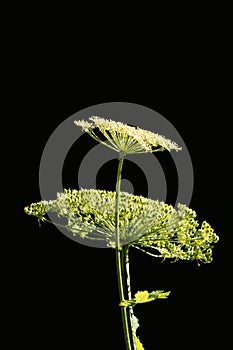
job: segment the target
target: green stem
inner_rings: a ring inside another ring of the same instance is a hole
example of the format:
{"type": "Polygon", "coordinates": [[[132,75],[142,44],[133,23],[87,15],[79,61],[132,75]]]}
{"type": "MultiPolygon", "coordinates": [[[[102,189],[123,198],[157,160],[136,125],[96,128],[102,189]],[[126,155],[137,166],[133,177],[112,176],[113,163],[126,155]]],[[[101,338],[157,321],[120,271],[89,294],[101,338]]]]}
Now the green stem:
{"type": "Polygon", "coordinates": [[[119,156],[119,160],[118,167],[116,185],[116,190],[115,209],[115,215],[116,233],[116,249],[120,248],[121,250],[120,243],[119,224],[119,209],[120,193],[121,179],[121,175],[123,163],[123,156],[119,156]]]}
{"type": "MultiPolygon", "coordinates": [[[[120,195],[121,175],[123,163],[123,156],[120,155],[119,158],[118,169],[117,173],[116,188],[115,211],[116,236],[115,242],[116,248],[115,246],[116,254],[116,264],[117,274],[118,286],[119,290],[120,302],[124,300],[125,300],[124,295],[123,279],[121,262],[122,258],[122,249],[120,243],[119,220],[119,209],[120,195]]],[[[125,307],[121,306],[122,322],[123,326],[126,349],[127,350],[132,350],[131,344],[131,340],[129,326],[127,312],[127,307],[125,307]]]]}
{"type": "MultiPolygon", "coordinates": [[[[125,270],[126,287],[127,289],[128,300],[130,300],[132,299],[131,288],[130,273],[129,266],[129,246],[127,245],[126,244],[123,248],[123,262],[125,270]]],[[[136,350],[134,340],[133,338],[135,334],[133,334],[133,316],[134,318],[133,307],[131,306],[129,306],[127,310],[129,315],[130,322],[131,328],[131,336],[132,346],[133,350],[136,350]]]]}

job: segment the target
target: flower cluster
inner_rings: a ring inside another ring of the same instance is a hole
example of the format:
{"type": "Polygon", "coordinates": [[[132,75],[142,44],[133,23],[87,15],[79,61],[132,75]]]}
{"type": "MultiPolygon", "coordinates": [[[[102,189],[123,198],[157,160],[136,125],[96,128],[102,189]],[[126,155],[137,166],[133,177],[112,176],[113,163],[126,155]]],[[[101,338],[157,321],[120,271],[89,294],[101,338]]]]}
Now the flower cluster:
{"type": "MultiPolygon", "coordinates": [[[[196,217],[196,212],[184,205],[179,204],[176,209],[166,203],[146,198],[142,196],[136,196],[125,192],[121,192],[119,207],[119,227],[120,241],[121,245],[127,244],[141,250],[146,253],[157,257],[186,260],[197,260],[205,262],[212,262],[212,246],[218,241],[218,237],[214,231],[208,223],[204,221],[200,227],[196,217]]],[[[109,247],[115,248],[115,236],[116,232],[115,219],[115,201],[116,193],[109,191],[89,189],[73,190],[67,189],[62,193],[58,193],[57,199],[49,201],[42,201],[32,204],[24,209],[27,214],[36,216],[39,220],[43,221],[47,220],[45,216],[46,212],[56,212],[58,216],[67,219],[66,229],[70,231],[73,235],[78,235],[82,238],[96,240],[102,240],[109,247]]]]}
{"type": "Polygon", "coordinates": [[[176,143],[158,134],[136,127],[130,126],[126,124],[120,122],[116,122],[112,120],[108,120],[95,116],[89,118],[90,122],[82,120],[73,122],[78,126],[82,127],[83,131],[87,132],[92,138],[123,155],[129,154],[142,153],[161,151],[165,150],[165,149],[169,151],[174,150],[178,151],[180,149],[176,143]],[[101,133],[103,137],[99,136],[99,133],[101,133]]]}

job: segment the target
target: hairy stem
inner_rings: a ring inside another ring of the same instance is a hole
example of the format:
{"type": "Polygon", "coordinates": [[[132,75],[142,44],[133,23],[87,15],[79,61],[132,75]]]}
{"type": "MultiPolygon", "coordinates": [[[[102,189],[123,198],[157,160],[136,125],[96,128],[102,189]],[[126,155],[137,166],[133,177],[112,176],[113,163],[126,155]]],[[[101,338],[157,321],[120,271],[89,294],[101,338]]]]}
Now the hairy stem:
{"type": "MultiPolygon", "coordinates": [[[[119,156],[118,170],[117,173],[116,188],[115,211],[116,236],[115,242],[116,248],[115,247],[116,255],[116,264],[117,274],[118,286],[119,290],[120,302],[124,300],[124,288],[123,283],[122,264],[121,266],[122,260],[122,249],[120,243],[119,220],[119,209],[120,195],[121,175],[123,163],[123,156],[119,156]]],[[[127,313],[127,307],[121,306],[122,322],[123,326],[126,349],[127,350],[133,350],[131,346],[131,338],[130,334],[129,321],[127,313]]]]}

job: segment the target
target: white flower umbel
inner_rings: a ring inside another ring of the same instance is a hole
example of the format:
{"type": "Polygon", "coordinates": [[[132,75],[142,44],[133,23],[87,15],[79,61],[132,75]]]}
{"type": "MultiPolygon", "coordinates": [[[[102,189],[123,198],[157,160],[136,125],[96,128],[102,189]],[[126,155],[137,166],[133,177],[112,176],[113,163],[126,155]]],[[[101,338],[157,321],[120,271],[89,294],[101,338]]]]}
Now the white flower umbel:
{"type": "Polygon", "coordinates": [[[77,121],[73,122],[78,126],[79,126],[93,138],[97,141],[114,150],[122,155],[131,154],[154,152],[166,150],[170,151],[173,150],[178,151],[182,149],[175,143],[165,137],[147,130],[142,129],[138,127],[130,126],[123,123],[105,119],[95,116],[89,118],[90,122],[82,120],[77,121]]]}

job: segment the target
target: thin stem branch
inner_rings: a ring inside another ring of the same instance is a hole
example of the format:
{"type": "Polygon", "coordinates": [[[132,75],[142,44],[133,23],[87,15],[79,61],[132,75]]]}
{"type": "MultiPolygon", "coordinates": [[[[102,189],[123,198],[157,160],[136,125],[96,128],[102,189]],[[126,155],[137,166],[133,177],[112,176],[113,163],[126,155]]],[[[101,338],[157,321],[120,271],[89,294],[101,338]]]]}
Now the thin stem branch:
{"type": "Polygon", "coordinates": [[[119,225],[119,211],[120,195],[121,177],[122,168],[123,164],[123,159],[125,159],[121,156],[119,156],[119,160],[118,167],[116,184],[116,188],[115,207],[115,215],[116,233],[116,249],[121,248],[120,246],[120,242],[119,225]]]}
{"type": "Polygon", "coordinates": [[[161,255],[157,255],[149,252],[145,250],[140,247],[139,247],[136,245],[134,245],[132,244],[133,247],[151,256],[156,257],[161,257],[161,255]]]}

